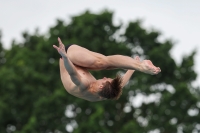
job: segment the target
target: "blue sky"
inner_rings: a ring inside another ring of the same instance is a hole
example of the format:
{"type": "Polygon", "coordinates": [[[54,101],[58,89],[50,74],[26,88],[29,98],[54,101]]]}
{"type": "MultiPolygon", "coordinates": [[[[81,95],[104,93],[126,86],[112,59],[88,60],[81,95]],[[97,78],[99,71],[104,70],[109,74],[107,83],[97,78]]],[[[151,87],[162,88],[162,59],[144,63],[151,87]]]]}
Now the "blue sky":
{"type": "Polygon", "coordinates": [[[3,33],[2,43],[3,42],[5,48],[9,48],[12,39],[21,40],[21,33],[24,31],[34,32],[35,28],[39,28],[41,33],[46,33],[49,27],[55,24],[56,17],[65,20],[69,20],[70,16],[77,15],[88,9],[94,12],[99,12],[104,9],[108,9],[115,12],[114,19],[116,23],[122,20],[125,24],[129,22],[138,19],[143,19],[143,26],[149,29],[153,28],[160,31],[162,34],[161,39],[165,39],[170,38],[174,40],[176,44],[171,52],[172,55],[178,63],[181,61],[183,55],[189,54],[192,50],[196,49],[199,51],[195,58],[195,69],[198,73],[198,78],[194,85],[199,85],[200,77],[200,43],[199,39],[200,33],[200,1],[198,0],[182,1],[184,0],[167,0],[163,1],[159,0],[116,0],[83,0],[85,1],[78,0],[74,0],[69,2],[65,0],[42,0],[44,1],[36,0],[32,1],[24,0],[19,0],[15,1],[11,0],[0,0],[0,28],[3,33]]]}

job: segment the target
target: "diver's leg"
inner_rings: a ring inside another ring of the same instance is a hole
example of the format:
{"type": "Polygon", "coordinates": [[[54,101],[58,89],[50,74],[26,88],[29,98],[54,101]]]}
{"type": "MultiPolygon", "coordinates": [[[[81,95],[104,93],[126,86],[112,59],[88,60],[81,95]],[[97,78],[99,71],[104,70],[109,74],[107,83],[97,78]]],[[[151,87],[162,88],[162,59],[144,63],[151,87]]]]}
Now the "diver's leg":
{"type": "Polygon", "coordinates": [[[106,69],[119,68],[126,69],[137,70],[145,73],[152,74],[152,75],[157,74],[160,72],[160,68],[154,66],[150,60],[139,61],[130,57],[121,55],[104,56],[104,55],[90,51],[88,49],[81,47],[77,45],[74,45],[70,46],[67,52],[67,55],[72,62],[77,65],[88,68],[88,69],[99,70],[106,69]]]}
{"type": "Polygon", "coordinates": [[[67,52],[67,56],[71,61],[73,63],[79,66],[84,67],[88,69],[97,70],[107,69],[109,66],[109,64],[107,60],[107,57],[101,54],[93,52],[87,49],[77,45],[72,45],[68,48],[67,52]]]}
{"type": "Polygon", "coordinates": [[[141,62],[130,57],[121,55],[104,56],[104,55],[90,51],[88,49],[75,45],[70,46],[66,52],[65,51],[61,51],[58,49],[62,49],[64,46],[60,39],[58,39],[60,47],[60,48],[54,45],[54,49],[55,47],[61,55],[66,53],[67,51],[67,55],[71,62],[76,65],[90,69],[97,70],[108,69],[115,68],[119,68],[137,70],[145,73],[152,74],[157,74],[161,71],[159,67],[155,67],[150,60],[145,60],[141,62]]]}
{"type": "Polygon", "coordinates": [[[159,73],[160,72],[161,72],[160,68],[153,65],[153,64],[150,60],[146,60],[140,61],[127,56],[119,55],[114,55],[110,56],[107,56],[107,59],[109,63],[109,66],[112,67],[112,66],[126,69],[136,70],[149,74],[154,75],[159,73]]]}

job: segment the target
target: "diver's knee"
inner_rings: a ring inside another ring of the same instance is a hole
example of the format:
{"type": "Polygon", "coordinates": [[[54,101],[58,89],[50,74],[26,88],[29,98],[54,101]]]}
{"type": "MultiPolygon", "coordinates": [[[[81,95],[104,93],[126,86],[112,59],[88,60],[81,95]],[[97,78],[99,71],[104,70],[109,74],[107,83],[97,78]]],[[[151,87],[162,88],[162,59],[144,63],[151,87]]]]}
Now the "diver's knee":
{"type": "Polygon", "coordinates": [[[108,61],[106,57],[103,57],[99,58],[96,62],[96,66],[99,68],[105,69],[109,67],[109,65],[108,61]]]}

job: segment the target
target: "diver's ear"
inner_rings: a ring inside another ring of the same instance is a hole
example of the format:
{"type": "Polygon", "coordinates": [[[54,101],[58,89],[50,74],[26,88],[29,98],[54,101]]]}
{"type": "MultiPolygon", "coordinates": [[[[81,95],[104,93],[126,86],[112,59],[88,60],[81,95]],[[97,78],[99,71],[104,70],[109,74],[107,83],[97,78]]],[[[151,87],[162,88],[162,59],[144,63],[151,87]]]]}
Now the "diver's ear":
{"type": "Polygon", "coordinates": [[[103,89],[103,85],[100,85],[99,88],[102,89],[103,89]]]}

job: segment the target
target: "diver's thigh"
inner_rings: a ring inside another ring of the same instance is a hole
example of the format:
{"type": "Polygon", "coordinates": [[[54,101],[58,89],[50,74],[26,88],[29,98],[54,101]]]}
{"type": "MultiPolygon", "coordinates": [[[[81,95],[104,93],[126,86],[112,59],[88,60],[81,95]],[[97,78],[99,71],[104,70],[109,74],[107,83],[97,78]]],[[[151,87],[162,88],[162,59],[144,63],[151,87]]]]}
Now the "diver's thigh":
{"type": "Polygon", "coordinates": [[[93,52],[85,48],[81,47],[77,45],[72,45],[68,50],[67,55],[72,62],[73,63],[76,65],[84,67],[90,69],[96,70],[100,70],[105,69],[109,67],[109,62],[107,61],[107,57],[99,53],[93,52]]]}
{"type": "Polygon", "coordinates": [[[97,60],[99,59],[95,56],[94,56],[93,52],[92,52],[85,48],[81,47],[77,45],[73,45],[69,47],[67,53],[68,58],[72,61],[72,63],[76,64],[76,65],[84,67],[88,67],[88,68],[93,64],[94,64],[96,60],[97,60]]]}

